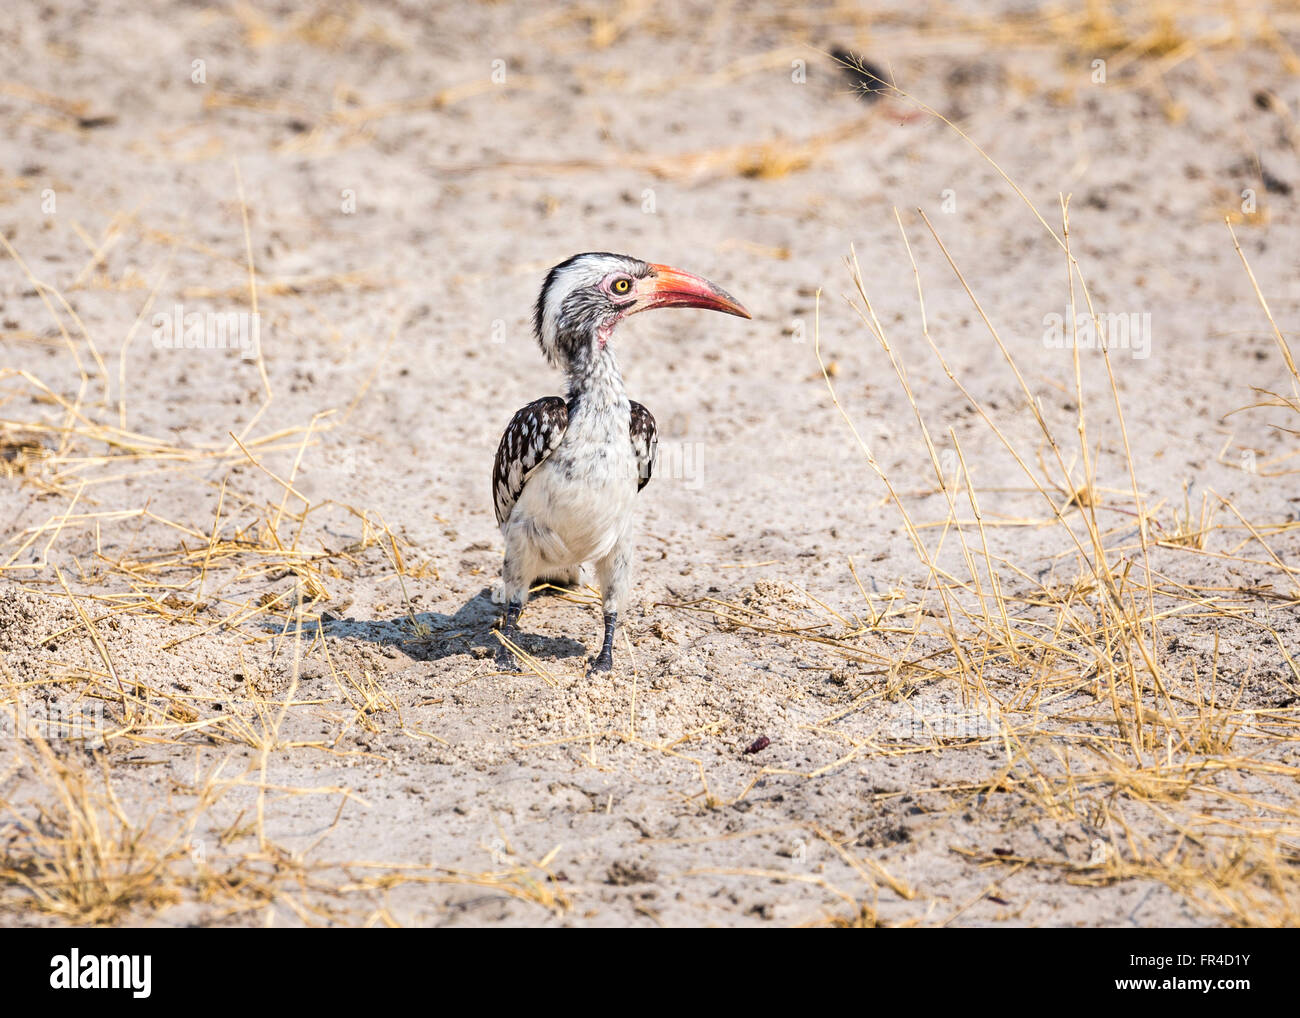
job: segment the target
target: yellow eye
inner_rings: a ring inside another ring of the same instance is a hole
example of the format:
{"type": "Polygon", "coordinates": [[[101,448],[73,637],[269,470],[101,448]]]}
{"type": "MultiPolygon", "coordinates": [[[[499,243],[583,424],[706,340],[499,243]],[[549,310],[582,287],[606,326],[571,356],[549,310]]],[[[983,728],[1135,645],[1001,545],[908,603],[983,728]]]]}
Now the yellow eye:
{"type": "Polygon", "coordinates": [[[612,284],[612,292],[618,295],[625,295],[631,290],[631,281],[626,278],[618,278],[612,284]]]}

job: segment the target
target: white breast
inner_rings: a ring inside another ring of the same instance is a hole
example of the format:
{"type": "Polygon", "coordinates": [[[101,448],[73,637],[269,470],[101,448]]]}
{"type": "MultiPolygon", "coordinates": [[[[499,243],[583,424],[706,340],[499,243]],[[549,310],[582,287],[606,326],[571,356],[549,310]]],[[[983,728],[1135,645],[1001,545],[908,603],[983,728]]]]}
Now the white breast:
{"type": "Polygon", "coordinates": [[[630,442],[628,413],[625,407],[577,415],[571,419],[563,441],[529,478],[506,526],[527,526],[535,555],[549,566],[568,566],[598,560],[610,552],[629,524],[638,488],[638,465],[630,442]]]}

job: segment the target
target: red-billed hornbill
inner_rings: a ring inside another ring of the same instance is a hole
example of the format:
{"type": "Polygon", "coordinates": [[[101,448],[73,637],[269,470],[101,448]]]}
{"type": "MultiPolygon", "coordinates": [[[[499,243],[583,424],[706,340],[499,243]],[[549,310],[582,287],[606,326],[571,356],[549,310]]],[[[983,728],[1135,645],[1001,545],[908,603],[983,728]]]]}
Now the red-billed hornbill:
{"type": "MultiPolygon", "coordinates": [[[[594,562],[601,590],[604,624],[604,646],[591,664],[592,671],[610,670],[615,627],[629,590],[631,562],[630,522],[636,494],[649,481],[656,444],[656,423],[646,407],[629,399],[609,341],[616,325],[627,315],[662,307],[701,307],[747,318],[751,315],[732,297],[705,279],[669,267],[611,253],[582,253],[550,270],[536,303],[533,327],[544,354],[567,375],[567,397],[546,396],[517,411],[502,437],[494,464],[493,489],[496,517],[505,538],[502,592],[506,607],[502,637],[515,641],[517,620],[533,581],[539,578],[576,585],[583,562],[594,562]]],[[[518,662],[504,641],[497,658],[499,667],[513,671],[518,662]]]]}

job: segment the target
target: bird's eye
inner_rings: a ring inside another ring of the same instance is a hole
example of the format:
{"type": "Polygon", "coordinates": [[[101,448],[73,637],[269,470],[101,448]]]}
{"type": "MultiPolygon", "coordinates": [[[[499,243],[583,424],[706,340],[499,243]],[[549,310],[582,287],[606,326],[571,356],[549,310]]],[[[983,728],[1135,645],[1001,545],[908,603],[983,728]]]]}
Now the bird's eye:
{"type": "Polygon", "coordinates": [[[624,277],[616,279],[611,286],[612,292],[618,295],[626,295],[630,290],[632,285],[630,279],[624,277]]]}

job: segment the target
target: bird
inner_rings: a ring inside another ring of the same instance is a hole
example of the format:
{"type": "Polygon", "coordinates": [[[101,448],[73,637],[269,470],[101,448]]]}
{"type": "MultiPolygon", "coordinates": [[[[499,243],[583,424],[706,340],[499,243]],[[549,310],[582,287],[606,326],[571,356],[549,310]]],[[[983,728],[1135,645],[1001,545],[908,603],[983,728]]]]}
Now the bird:
{"type": "Polygon", "coordinates": [[[630,592],[633,544],[630,526],[638,493],[651,479],[657,443],[656,421],[644,405],[629,399],[610,339],[623,318],[648,310],[673,307],[702,308],[750,319],[751,315],[736,299],[708,280],[672,267],[609,252],[585,252],[551,267],[534,306],[533,331],[546,359],[565,374],[566,395],[541,397],[516,412],[504,431],[495,456],[492,485],[495,515],[505,541],[501,591],[504,607],[497,664],[502,671],[516,671],[517,623],[533,583],[539,579],[561,586],[577,586],[583,563],[593,562],[600,587],[604,629],[602,649],[588,664],[589,672],[608,672],[613,666],[613,637],[630,592]]]}

